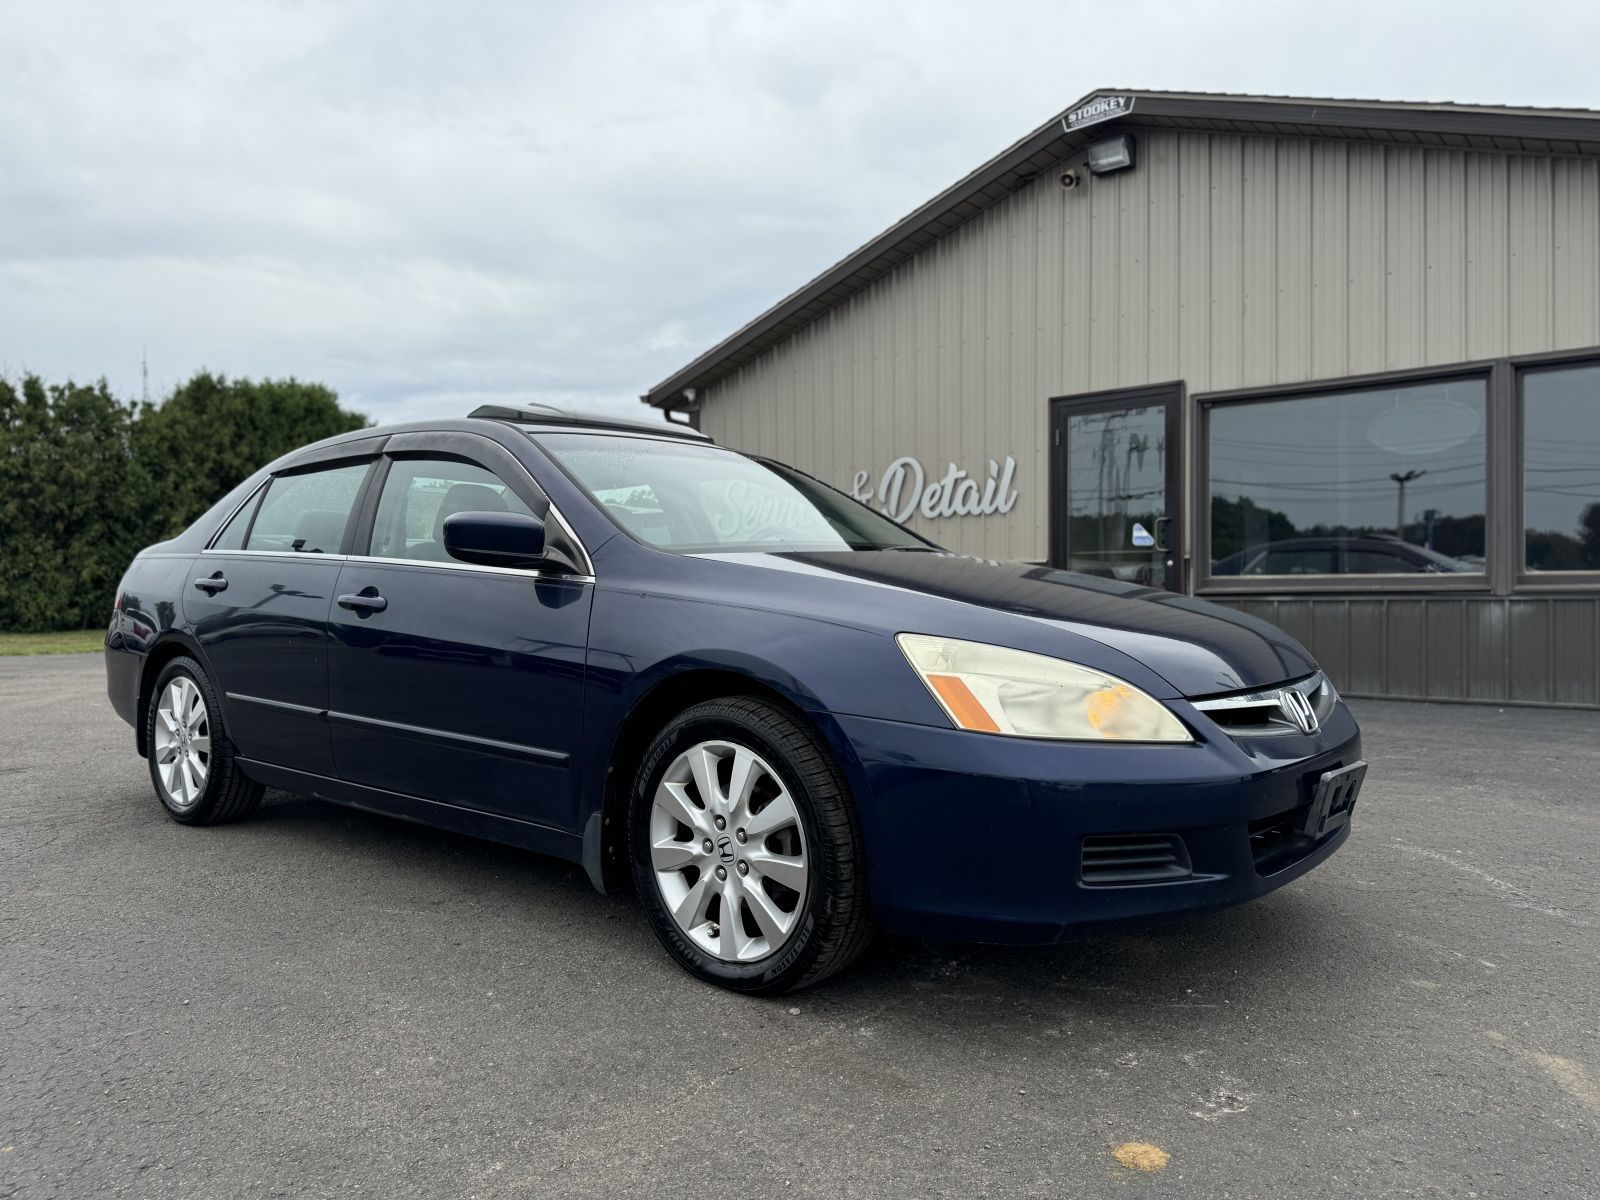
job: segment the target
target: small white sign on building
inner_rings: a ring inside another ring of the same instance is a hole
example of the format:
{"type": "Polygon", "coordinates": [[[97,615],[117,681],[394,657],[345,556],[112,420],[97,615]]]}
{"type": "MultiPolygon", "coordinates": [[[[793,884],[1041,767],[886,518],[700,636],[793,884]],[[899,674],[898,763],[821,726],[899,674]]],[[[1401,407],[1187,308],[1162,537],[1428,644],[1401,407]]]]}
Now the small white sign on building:
{"type": "Polygon", "coordinates": [[[1096,97],[1063,116],[1063,126],[1067,132],[1125,115],[1133,110],[1134,98],[1128,94],[1096,97]]]}

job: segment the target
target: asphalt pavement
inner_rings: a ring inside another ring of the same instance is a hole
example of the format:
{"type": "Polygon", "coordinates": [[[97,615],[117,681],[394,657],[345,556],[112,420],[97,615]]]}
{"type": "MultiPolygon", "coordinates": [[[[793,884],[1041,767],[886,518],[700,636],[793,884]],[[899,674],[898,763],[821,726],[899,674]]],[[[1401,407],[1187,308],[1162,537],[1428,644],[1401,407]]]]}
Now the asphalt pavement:
{"type": "Polygon", "coordinates": [[[661,955],[631,898],[596,895],[579,869],[537,856],[276,792],[246,824],[195,831],[164,817],[127,728],[106,703],[98,655],[0,659],[0,1183],[0,1197],[872,1197],[1592,1197],[1600,1194],[1600,714],[1358,702],[1371,769],[1348,844],[1324,867],[1259,902],[1140,935],[1028,950],[883,941],[848,974],[789,999],[743,1000],[692,981],[661,955]]]}

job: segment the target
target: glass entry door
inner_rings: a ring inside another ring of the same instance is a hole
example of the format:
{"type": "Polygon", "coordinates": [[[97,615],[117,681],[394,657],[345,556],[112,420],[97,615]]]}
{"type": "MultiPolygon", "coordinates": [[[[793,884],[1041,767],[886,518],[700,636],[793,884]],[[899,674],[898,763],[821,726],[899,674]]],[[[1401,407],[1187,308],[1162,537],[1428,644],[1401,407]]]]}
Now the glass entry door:
{"type": "Polygon", "coordinates": [[[1091,575],[1175,591],[1183,590],[1178,491],[1180,384],[1056,400],[1051,401],[1051,565],[1091,575]]]}

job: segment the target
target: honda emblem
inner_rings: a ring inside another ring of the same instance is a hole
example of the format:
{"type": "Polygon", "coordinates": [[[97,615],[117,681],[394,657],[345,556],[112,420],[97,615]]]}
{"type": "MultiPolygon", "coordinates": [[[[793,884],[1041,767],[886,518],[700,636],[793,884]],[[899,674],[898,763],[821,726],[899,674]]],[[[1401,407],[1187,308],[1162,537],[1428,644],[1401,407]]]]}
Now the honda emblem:
{"type": "Polygon", "coordinates": [[[1318,731],[1319,725],[1317,716],[1308,699],[1296,689],[1284,689],[1279,696],[1279,706],[1286,719],[1303,733],[1312,734],[1318,731]]]}

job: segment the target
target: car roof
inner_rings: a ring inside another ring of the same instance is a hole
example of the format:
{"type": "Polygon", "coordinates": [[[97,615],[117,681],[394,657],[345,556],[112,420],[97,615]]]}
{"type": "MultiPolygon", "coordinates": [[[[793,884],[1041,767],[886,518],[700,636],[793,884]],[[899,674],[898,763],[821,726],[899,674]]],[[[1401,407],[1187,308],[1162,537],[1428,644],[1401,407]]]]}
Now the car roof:
{"type": "Polygon", "coordinates": [[[580,413],[541,404],[528,404],[519,406],[483,405],[469,413],[469,418],[496,420],[524,427],[534,427],[543,431],[562,431],[585,430],[642,434],[708,443],[713,441],[709,435],[687,425],[674,422],[637,420],[605,414],[580,413]]]}
{"type": "Polygon", "coordinates": [[[582,432],[634,438],[651,438],[713,446],[710,436],[683,425],[566,412],[543,406],[510,407],[490,405],[477,408],[466,418],[445,418],[362,428],[331,436],[295,449],[265,465],[264,473],[293,469],[336,457],[381,452],[389,439],[402,434],[437,434],[484,433],[486,421],[536,439],[541,434],[582,432]]]}

